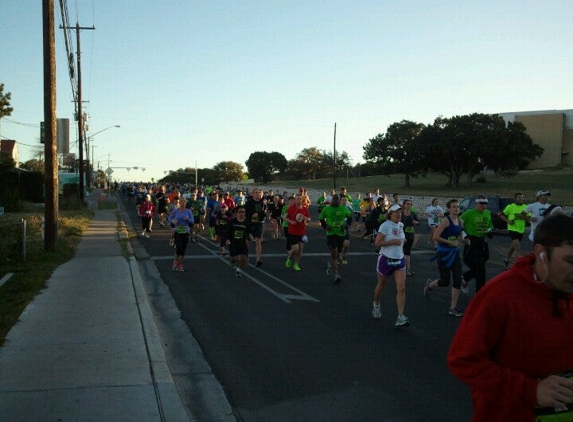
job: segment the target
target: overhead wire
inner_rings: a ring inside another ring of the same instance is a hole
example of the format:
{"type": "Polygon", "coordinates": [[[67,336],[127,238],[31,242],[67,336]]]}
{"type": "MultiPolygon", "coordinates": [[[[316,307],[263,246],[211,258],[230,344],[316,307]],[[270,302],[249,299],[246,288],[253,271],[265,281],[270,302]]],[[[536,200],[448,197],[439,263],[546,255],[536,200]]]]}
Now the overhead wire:
{"type": "Polygon", "coordinates": [[[76,113],[78,112],[77,107],[77,83],[74,56],[72,49],[73,47],[71,31],[72,31],[69,19],[67,4],[66,0],[59,0],[60,8],[60,14],[62,22],[62,27],[64,36],[64,40],[66,51],[68,63],[68,69],[71,85],[74,100],[74,104],[76,108],[76,113]]]}

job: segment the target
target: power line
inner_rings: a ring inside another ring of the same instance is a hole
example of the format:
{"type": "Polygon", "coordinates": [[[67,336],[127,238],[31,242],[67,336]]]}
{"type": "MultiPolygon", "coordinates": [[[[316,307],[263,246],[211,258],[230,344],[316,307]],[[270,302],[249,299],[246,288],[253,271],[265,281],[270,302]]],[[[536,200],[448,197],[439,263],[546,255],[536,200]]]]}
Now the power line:
{"type": "MultiPolygon", "coordinates": [[[[74,57],[72,50],[72,38],[71,33],[72,29],[69,23],[69,18],[68,13],[67,4],[66,0],[59,0],[60,7],[60,11],[62,20],[62,25],[60,28],[64,30],[64,39],[65,45],[68,61],[68,69],[74,101],[77,105],[77,84],[74,57]]],[[[76,107],[76,114],[78,111],[76,107]]]]}
{"type": "Polygon", "coordinates": [[[40,124],[28,123],[19,122],[5,117],[2,119],[4,120],[11,123],[28,127],[40,128],[40,124]]]}

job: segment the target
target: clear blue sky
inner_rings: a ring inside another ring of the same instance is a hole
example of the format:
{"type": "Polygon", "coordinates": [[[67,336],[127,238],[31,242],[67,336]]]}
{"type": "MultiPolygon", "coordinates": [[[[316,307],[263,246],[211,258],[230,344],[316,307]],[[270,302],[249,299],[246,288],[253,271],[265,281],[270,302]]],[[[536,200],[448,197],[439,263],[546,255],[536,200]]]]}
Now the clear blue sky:
{"type": "MultiPolygon", "coordinates": [[[[253,151],[278,151],[290,160],[306,147],[333,150],[333,129],[337,122],[337,151],[346,151],[354,163],[363,162],[363,145],[393,123],[405,119],[428,124],[438,117],[480,112],[486,113],[573,108],[573,0],[501,1],[495,0],[399,0],[330,0],[239,0],[106,1],[68,0],[69,23],[96,29],[81,32],[84,109],[90,115],[88,136],[113,125],[121,125],[94,136],[95,163],[106,169],[109,161],[117,179],[144,180],[163,177],[165,171],[186,167],[211,167],[221,161],[245,162],[253,151]],[[120,167],[146,167],[146,172],[120,169],[120,167]]],[[[38,0],[0,1],[0,18],[4,41],[0,55],[0,81],[12,95],[13,115],[0,121],[0,136],[18,140],[22,162],[32,158],[39,141],[39,122],[43,120],[42,7],[38,0]]],[[[59,6],[56,0],[57,86],[57,117],[72,119],[71,137],[77,138],[70,82],[68,77],[59,6]]]]}

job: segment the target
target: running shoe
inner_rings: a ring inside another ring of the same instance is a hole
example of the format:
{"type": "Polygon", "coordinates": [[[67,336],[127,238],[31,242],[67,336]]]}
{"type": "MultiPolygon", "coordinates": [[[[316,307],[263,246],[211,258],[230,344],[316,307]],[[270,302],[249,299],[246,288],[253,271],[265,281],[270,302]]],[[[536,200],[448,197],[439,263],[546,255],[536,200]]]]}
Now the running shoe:
{"type": "Polygon", "coordinates": [[[262,266],[263,263],[262,260],[257,260],[256,263],[256,267],[258,267],[262,266]]]}
{"type": "Polygon", "coordinates": [[[184,268],[182,264],[179,264],[177,270],[179,272],[184,272],[184,268]]]}
{"type": "Polygon", "coordinates": [[[326,274],[329,275],[331,274],[332,266],[331,262],[329,262],[331,261],[327,262],[326,269],[326,274]]]}
{"type": "Polygon", "coordinates": [[[295,263],[293,266],[294,271],[300,271],[301,269],[298,264],[295,263]]]}
{"type": "Polygon", "coordinates": [[[430,285],[433,280],[428,278],[425,284],[424,291],[424,295],[429,297],[433,290],[434,289],[430,287],[430,285]]]}
{"type": "Polygon", "coordinates": [[[407,272],[407,276],[411,276],[415,274],[415,272],[411,270],[410,270],[408,271],[407,272]]]}
{"type": "Polygon", "coordinates": [[[469,292],[469,286],[467,281],[462,277],[461,289],[463,293],[468,294],[469,292]]]}
{"type": "Polygon", "coordinates": [[[240,270],[237,268],[235,272],[235,277],[237,278],[241,278],[242,276],[240,270]]]}
{"type": "Polygon", "coordinates": [[[334,277],[334,282],[337,283],[341,282],[342,280],[341,276],[337,273],[336,273],[334,277]]]}
{"type": "Polygon", "coordinates": [[[177,261],[173,261],[172,268],[173,271],[177,271],[178,269],[178,265],[177,261]]]}
{"type": "Polygon", "coordinates": [[[172,237],[169,241],[169,246],[174,246],[174,240],[172,237]]]}
{"type": "Polygon", "coordinates": [[[146,232],[144,229],[141,234],[142,237],[145,236],[146,232]]]}
{"type": "Polygon", "coordinates": [[[504,270],[508,270],[509,266],[509,261],[506,259],[504,259],[504,270]]]}
{"type": "Polygon", "coordinates": [[[339,259],[339,261],[340,263],[345,265],[348,264],[348,261],[345,256],[341,256],[339,259]]]}
{"type": "Polygon", "coordinates": [[[458,307],[452,308],[450,306],[449,311],[449,315],[457,317],[460,317],[464,315],[464,313],[461,309],[457,308],[458,307]]]}
{"type": "Polygon", "coordinates": [[[399,315],[396,320],[395,325],[396,327],[409,326],[410,324],[410,323],[408,319],[405,315],[399,315]]]}
{"type": "Polygon", "coordinates": [[[292,264],[292,260],[291,259],[287,257],[286,261],[285,262],[285,266],[288,268],[290,268],[292,264]]]}
{"type": "Polygon", "coordinates": [[[463,293],[468,294],[469,292],[469,286],[467,281],[463,280],[461,285],[461,289],[463,293]]]}
{"type": "Polygon", "coordinates": [[[373,303],[373,306],[372,315],[374,319],[380,319],[381,317],[381,315],[380,304],[373,303]]]}
{"type": "Polygon", "coordinates": [[[147,238],[149,238],[151,237],[147,234],[145,234],[146,239],[147,238]]]}

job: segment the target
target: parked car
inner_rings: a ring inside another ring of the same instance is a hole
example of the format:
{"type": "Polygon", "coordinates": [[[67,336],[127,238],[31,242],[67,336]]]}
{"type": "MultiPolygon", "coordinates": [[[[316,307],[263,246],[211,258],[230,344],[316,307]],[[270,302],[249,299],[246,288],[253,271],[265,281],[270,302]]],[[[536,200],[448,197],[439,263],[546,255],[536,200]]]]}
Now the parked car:
{"type": "MultiPolygon", "coordinates": [[[[499,215],[507,205],[514,202],[514,198],[509,197],[491,196],[487,196],[488,202],[487,208],[491,213],[492,217],[492,221],[495,229],[500,230],[507,230],[507,224],[499,215]]],[[[461,213],[468,209],[475,208],[476,202],[476,196],[473,196],[464,198],[460,202],[460,209],[461,213]]]]}

